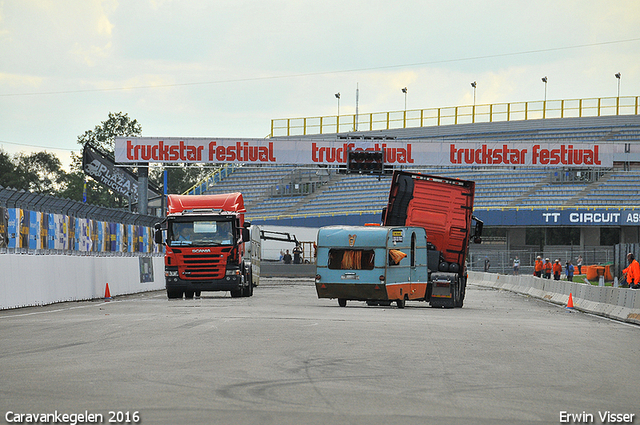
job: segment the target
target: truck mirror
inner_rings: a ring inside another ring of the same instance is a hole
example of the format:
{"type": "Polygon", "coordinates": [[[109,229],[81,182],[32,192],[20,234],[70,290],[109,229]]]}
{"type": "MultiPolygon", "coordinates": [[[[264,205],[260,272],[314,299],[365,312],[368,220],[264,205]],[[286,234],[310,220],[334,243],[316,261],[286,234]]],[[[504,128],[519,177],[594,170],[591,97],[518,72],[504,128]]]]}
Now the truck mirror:
{"type": "Polygon", "coordinates": [[[250,232],[248,228],[243,228],[242,231],[242,239],[245,243],[246,242],[250,241],[250,232]]]}
{"type": "Polygon", "coordinates": [[[160,244],[164,243],[163,242],[162,237],[162,230],[159,226],[161,225],[157,224],[156,223],[156,228],[154,234],[154,239],[155,243],[160,244]]]}
{"type": "Polygon", "coordinates": [[[471,236],[474,243],[479,244],[483,241],[482,240],[481,238],[483,229],[484,222],[478,218],[472,215],[472,220],[475,220],[475,223],[473,235],[471,236]]]}

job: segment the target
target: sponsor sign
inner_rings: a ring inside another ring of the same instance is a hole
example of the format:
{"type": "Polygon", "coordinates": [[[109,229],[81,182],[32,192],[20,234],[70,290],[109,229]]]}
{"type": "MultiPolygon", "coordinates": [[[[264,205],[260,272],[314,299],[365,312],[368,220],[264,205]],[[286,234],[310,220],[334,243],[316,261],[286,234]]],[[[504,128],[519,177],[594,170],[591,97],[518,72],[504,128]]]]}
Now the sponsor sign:
{"type": "Polygon", "coordinates": [[[139,257],[140,282],[141,283],[150,283],[154,282],[154,278],[153,263],[152,258],[148,257],[139,257]]]}
{"type": "Polygon", "coordinates": [[[8,233],[8,229],[9,213],[7,209],[3,207],[0,207],[0,248],[7,248],[9,240],[8,233]]]}
{"type": "Polygon", "coordinates": [[[479,166],[604,167],[612,167],[614,149],[612,144],[510,142],[476,141],[478,142],[423,139],[395,140],[343,139],[339,140],[253,139],[169,138],[142,137],[138,138],[117,137],[115,141],[115,159],[117,163],[168,163],[172,162],[195,163],[301,164],[346,165],[348,150],[385,151],[385,165],[444,166],[479,166]]]}
{"type": "Polygon", "coordinates": [[[540,226],[544,227],[569,226],[587,227],[592,226],[612,226],[616,227],[627,226],[640,226],[640,209],[584,209],[570,208],[568,209],[535,209],[491,210],[474,209],[474,214],[485,222],[485,226],[540,226]]]}
{"type": "Polygon", "coordinates": [[[129,171],[121,168],[117,168],[112,161],[87,144],[86,144],[83,151],[83,172],[88,175],[103,185],[126,197],[130,198],[133,203],[137,202],[138,198],[138,186],[137,177],[129,171]]]}

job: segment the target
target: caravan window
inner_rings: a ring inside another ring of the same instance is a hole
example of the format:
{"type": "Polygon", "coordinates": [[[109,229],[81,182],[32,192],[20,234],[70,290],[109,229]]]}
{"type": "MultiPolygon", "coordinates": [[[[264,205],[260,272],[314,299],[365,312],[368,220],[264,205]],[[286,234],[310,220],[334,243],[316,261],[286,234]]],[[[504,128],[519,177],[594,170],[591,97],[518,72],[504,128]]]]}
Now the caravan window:
{"type": "Polygon", "coordinates": [[[331,249],[329,252],[328,269],[349,270],[372,270],[374,267],[374,259],[375,255],[373,250],[353,249],[331,249]]]}

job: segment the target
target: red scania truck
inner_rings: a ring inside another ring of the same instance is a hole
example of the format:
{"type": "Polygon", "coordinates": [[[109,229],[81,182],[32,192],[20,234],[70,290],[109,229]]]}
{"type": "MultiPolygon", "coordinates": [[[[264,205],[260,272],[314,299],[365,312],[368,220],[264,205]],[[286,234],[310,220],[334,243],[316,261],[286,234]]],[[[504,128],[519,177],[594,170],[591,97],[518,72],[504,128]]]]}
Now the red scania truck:
{"type": "Polygon", "coordinates": [[[259,229],[250,230],[250,223],[244,221],[245,208],[242,193],[237,193],[212,195],[168,195],[166,221],[156,224],[155,239],[157,243],[164,243],[166,247],[165,258],[165,267],[166,289],[168,298],[192,298],[199,295],[203,291],[230,291],[232,297],[247,297],[253,295],[253,287],[259,284],[260,254],[260,234],[259,229]]]}
{"type": "Polygon", "coordinates": [[[430,272],[429,284],[425,298],[433,306],[462,307],[465,296],[467,279],[466,260],[470,242],[481,243],[483,222],[472,215],[475,190],[475,182],[453,178],[434,176],[402,171],[396,171],[393,175],[388,205],[383,214],[383,222],[385,226],[418,226],[425,229],[427,236],[428,268],[430,272]]]}

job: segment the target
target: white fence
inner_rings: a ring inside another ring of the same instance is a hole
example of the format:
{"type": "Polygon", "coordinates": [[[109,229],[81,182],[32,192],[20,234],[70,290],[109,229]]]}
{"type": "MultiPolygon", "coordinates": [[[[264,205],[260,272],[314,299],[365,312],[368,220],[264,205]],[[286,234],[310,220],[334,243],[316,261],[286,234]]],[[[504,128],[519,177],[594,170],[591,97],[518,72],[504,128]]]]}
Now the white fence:
{"type": "Polygon", "coordinates": [[[3,254],[0,259],[0,310],[29,306],[45,305],[59,302],[85,300],[104,298],[107,283],[112,296],[163,289],[165,285],[164,272],[164,260],[162,256],[130,256],[124,257],[108,256],[47,255],[3,254]]]}

